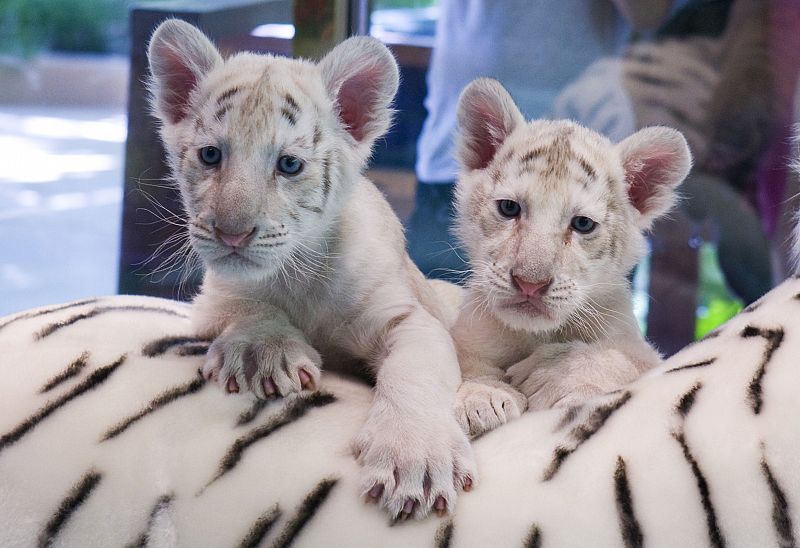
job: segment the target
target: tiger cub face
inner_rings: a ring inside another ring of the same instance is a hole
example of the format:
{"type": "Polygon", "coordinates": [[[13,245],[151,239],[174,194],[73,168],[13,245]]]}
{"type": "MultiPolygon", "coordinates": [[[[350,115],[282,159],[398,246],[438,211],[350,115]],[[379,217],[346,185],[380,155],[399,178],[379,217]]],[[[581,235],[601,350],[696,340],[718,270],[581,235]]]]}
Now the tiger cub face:
{"type": "Polygon", "coordinates": [[[685,140],[678,131],[662,127],[645,128],[617,145],[599,134],[568,121],[526,121],[508,93],[497,81],[481,78],[466,88],[460,99],[458,116],[460,129],[458,154],[461,166],[457,189],[457,231],[469,255],[472,271],[470,285],[496,317],[512,328],[534,331],[554,330],[574,321],[589,321],[591,315],[582,313],[609,301],[601,297],[627,284],[626,276],[646,251],[643,232],[674,203],[674,188],[687,176],[692,160],[685,140]]]}
{"type": "Polygon", "coordinates": [[[196,28],[179,20],[168,20],[157,29],[149,45],[153,111],[162,123],[161,130],[173,176],[178,183],[186,213],[191,243],[209,269],[224,277],[261,277],[273,275],[321,241],[364,166],[375,139],[387,130],[392,115],[389,106],[398,86],[398,70],[392,54],[375,39],[360,37],[343,42],[318,63],[243,52],[224,60],[213,44],[196,28]]]}

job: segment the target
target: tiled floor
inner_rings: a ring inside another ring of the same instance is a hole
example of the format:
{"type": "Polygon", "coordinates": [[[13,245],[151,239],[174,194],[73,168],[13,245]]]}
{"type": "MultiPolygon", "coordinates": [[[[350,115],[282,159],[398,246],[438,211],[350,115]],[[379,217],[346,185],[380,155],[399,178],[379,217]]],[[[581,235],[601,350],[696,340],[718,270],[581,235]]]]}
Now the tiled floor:
{"type": "Polygon", "coordinates": [[[30,307],[95,295],[116,293],[120,217],[121,213],[123,153],[126,130],[126,116],[120,109],[95,109],[60,107],[14,107],[0,105],[0,315],[30,307]]]}

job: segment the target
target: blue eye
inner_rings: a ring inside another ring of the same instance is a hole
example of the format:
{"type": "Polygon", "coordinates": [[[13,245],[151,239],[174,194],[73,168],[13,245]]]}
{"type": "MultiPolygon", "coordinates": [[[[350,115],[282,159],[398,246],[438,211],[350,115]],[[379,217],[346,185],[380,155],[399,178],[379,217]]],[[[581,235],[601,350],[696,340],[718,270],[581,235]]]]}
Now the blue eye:
{"type": "Polygon", "coordinates": [[[597,224],[595,221],[588,217],[584,216],[576,216],[572,218],[570,225],[573,230],[582,234],[587,234],[592,232],[596,228],[597,224]]]}
{"type": "Polygon", "coordinates": [[[210,166],[218,164],[221,160],[222,154],[219,148],[212,146],[204,146],[199,151],[199,157],[201,161],[205,164],[210,166]]]}
{"type": "Polygon", "coordinates": [[[510,200],[498,200],[498,210],[503,217],[511,218],[515,218],[519,216],[521,212],[521,208],[520,204],[514,201],[510,200]]]}
{"type": "Polygon", "coordinates": [[[303,162],[299,159],[293,156],[287,155],[283,155],[278,160],[277,169],[282,173],[289,175],[295,175],[301,172],[303,168],[303,162]]]}

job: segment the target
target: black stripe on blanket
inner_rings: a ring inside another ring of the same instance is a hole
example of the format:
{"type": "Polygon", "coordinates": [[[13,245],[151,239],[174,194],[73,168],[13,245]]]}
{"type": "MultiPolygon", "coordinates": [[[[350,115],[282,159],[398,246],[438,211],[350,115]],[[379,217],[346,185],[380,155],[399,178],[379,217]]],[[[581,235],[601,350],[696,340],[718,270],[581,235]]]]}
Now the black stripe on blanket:
{"type": "Polygon", "coordinates": [[[676,404],[675,409],[680,416],[685,418],[688,414],[695,403],[697,394],[702,387],[702,383],[698,382],[690,388],[679,400],[676,404]]]}
{"type": "Polygon", "coordinates": [[[331,491],[338,481],[338,478],[330,478],[321,480],[318,484],[305,498],[290,521],[285,525],[279,537],[273,545],[273,548],[285,548],[291,545],[295,538],[300,534],[302,530],[315,515],[330,494],[331,491]]]}
{"type": "Polygon", "coordinates": [[[33,415],[21,423],[10,432],[0,437],[0,451],[15,443],[58,409],[87,392],[96,388],[105,382],[108,378],[126,359],[128,355],[123,355],[113,363],[107,366],[99,368],[93,372],[83,381],[61,396],[49,402],[33,415]]]}
{"type": "Polygon", "coordinates": [[[571,424],[577,418],[581,411],[583,406],[581,405],[574,405],[576,406],[571,406],[566,410],[554,429],[554,432],[557,432],[565,428],[571,424]]]}
{"type": "Polygon", "coordinates": [[[703,367],[713,364],[716,360],[716,358],[712,358],[698,362],[676,367],[668,370],[664,373],[671,373],[691,369],[703,367]]]}
{"type": "Polygon", "coordinates": [[[770,491],[773,502],[773,506],[772,517],[778,543],[781,548],[795,548],[797,545],[794,535],[793,525],[788,501],[784,491],[773,474],[764,456],[761,462],[761,469],[770,491]]]}
{"type": "Polygon", "coordinates": [[[37,317],[64,310],[95,303],[99,300],[94,298],[74,302],[49,308],[42,310],[21,313],[11,318],[0,324],[0,330],[11,324],[21,320],[37,317]]]}
{"type": "Polygon", "coordinates": [[[434,546],[437,548],[447,548],[451,547],[454,525],[451,518],[440,525],[436,532],[434,540],[434,546]]]}
{"type": "Polygon", "coordinates": [[[262,399],[254,399],[250,407],[240,413],[235,426],[243,426],[252,422],[258,415],[270,402],[270,400],[262,399]]]}
{"type": "Polygon", "coordinates": [[[260,516],[252,526],[246,535],[238,545],[239,548],[257,548],[268,534],[277,520],[281,517],[282,513],[277,503],[269,510],[260,516]]]}
{"type": "Polygon", "coordinates": [[[674,432],[673,437],[680,445],[685,459],[689,465],[694,476],[706,517],[706,521],[710,544],[716,548],[721,548],[725,546],[725,540],[719,527],[714,507],[711,499],[709,485],[696,460],[692,454],[685,439],[683,432],[674,432]]]}
{"type": "Polygon", "coordinates": [[[584,443],[597,433],[607,421],[611,415],[621,408],[630,400],[632,396],[631,392],[626,391],[619,398],[612,402],[596,407],[585,421],[577,426],[571,431],[570,435],[574,438],[574,442],[571,447],[563,445],[556,447],[551,463],[545,471],[543,477],[543,481],[549,481],[556,475],[564,461],[580,447],[584,443]]]}
{"type": "Polygon", "coordinates": [[[148,343],[142,348],[142,355],[150,358],[160,356],[164,354],[172,348],[176,346],[184,347],[185,345],[194,346],[198,343],[206,343],[206,344],[212,342],[208,339],[189,336],[167,336],[148,343]]]}
{"type": "Polygon", "coordinates": [[[106,313],[119,311],[134,312],[142,312],[164,314],[184,318],[189,318],[186,314],[168,308],[139,305],[128,305],[124,306],[98,306],[88,311],[74,315],[66,319],[49,324],[35,334],[35,339],[39,340],[49,336],[61,329],[79,322],[83,320],[93,318],[106,313]]]}
{"type": "Polygon", "coordinates": [[[70,491],[60,504],[58,508],[47,523],[40,534],[38,541],[38,547],[48,547],[52,545],[63,527],[80,507],[88,498],[100,482],[102,478],[101,474],[94,470],[90,470],[84,476],[70,491]]]}
{"type": "Polygon", "coordinates": [[[128,544],[126,548],[146,548],[149,542],[152,529],[155,522],[159,515],[168,509],[174,498],[174,494],[165,494],[160,497],[153,506],[149,515],[145,529],[137,538],[134,542],[128,544]]]}
{"type": "Polygon", "coordinates": [[[637,548],[643,546],[643,534],[639,523],[635,515],[632,496],[627,475],[626,464],[622,457],[618,456],[616,468],[614,474],[615,498],[617,511],[622,538],[626,547],[631,548],[637,548]]]}
{"type": "Polygon", "coordinates": [[[238,463],[247,449],[254,444],[270,435],[281,428],[297,420],[303,416],[311,409],[328,405],[336,401],[335,395],[324,392],[317,392],[308,396],[302,397],[297,397],[286,403],[284,409],[275,416],[270,418],[262,425],[251,430],[236,440],[226,453],[220,463],[217,474],[210,480],[206,487],[210,485],[232,470],[238,463]]]}
{"type": "Polygon", "coordinates": [[[115,426],[109,429],[100,439],[101,442],[111,439],[119,435],[136,422],[175,401],[185,396],[193,394],[199,391],[205,384],[205,378],[198,377],[186,384],[169,389],[163,392],[152,400],[143,408],[138,412],[122,420],[115,426]]]}
{"type": "Polygon", "coordinates": [[[53,377],[40,389],[39,393],[42,394],[51,390],[66,381],[78,375],[87,364],[89,353],[88,351],[84,351],[78,358],[71,363],[62,371],[53,377]]]}
{"type": "Polygon", "coordinates": [[[761,329],[751,326],[747,326],[740,335],[744,338],[759,337],[764,338],[767,342],[761,362],[748,387],[748,399],[754,414],[759,414],[763,406],[763,402],[762,383],[769,363],[775,351],[781,346],[784,336],[784,332],[782,328],[774,329],[761,329]]]}
{"type": "Polygon", "coordinates": [[[541,548],[541,531],[538,525],[534,523],[531,527],[527,536],[523,544],[524,548],[541,548]]]}

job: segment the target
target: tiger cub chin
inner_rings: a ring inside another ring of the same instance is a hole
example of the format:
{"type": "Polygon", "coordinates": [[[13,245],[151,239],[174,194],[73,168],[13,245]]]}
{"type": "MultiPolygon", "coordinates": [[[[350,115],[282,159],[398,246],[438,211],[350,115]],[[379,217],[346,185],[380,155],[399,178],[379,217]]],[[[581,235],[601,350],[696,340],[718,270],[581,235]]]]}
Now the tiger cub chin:
{"type": "Polygon", "coordinates": [[[161,134],[183,202],[191,246],[206,266],[202,290],[193,303],[194,322],[200,335],[213,338],[202,373],[230,392],[252,391],[260,399],[311,392],[319,386],[322,362],[361,372],[363,363],[371,366],[375,376],[374,400],[364,425],[352,445],[361,468],[361,493],[379,503],[394,517],[421,517],[433,510],[443,514],[453,507],[458,489],[469,489],[476,474],[470,444],[452,412],[460,376],[455,349],[432,290],[407,256],[401,224],[380,192],[362,174],[373,144],[389,127],[399,71],[391,52],[376,39],[361,36],[344,41],[318,63],[242,52],[225,60],[210,41],[193,25],[170,19],[157,27],[149,46],[153,111],[161,122],[161,134]]]}
{"type": "Polygon", "coordinates": [[[665,127],[647,127],[616,145],[597,133],[569,121],[526,121],[506,90],[495,80],[481,79],[469,84],[460,97],[458,116],[460,128],[458,154],[461,168],[457,186],[456,229],[470,259],[471,274],[463,307],[451,331],[457,347],[464,380],[457,397],[457,415],[463,429],[474,437],[516,417],[525,410],[576,404],[592,396],[617,389],[660,362],[660,356],[644,339],[633,316],[631,292],[627,276],[646,251],[644,232],[674,204],[675,189],[689,173],[692,157],[681,133],[665,127]]]}

